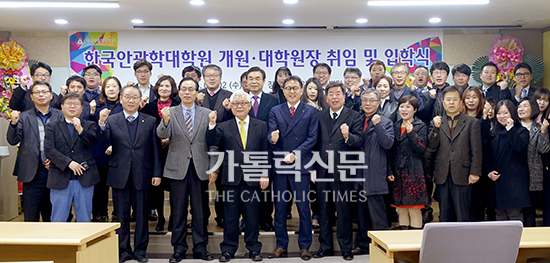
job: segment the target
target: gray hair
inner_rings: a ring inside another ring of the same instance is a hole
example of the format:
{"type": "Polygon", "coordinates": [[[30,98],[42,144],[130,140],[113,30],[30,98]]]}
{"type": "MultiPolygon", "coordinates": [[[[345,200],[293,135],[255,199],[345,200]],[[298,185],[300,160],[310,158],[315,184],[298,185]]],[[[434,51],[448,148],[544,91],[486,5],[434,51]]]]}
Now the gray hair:
{"type": "Polygon", "coordinates": [[[402,63],[397,63],[392,67],[390,75],[392,75],[394,73],[394,69],[400,66],[406,67],[405,68],[408,76],[410,72],[409,73],[409,68],[406,64],[402,63]]]}
{"type": "Polygon", "coordinates": [[[372,88],[369,88],[365,90],[361,93],[361,97],[362,99],[365,94],[373,93],[376,94],[378,100],[382,99],[380,98],[380,94],[376,89],[372,88]]]}
{"type": "Polygon", "coordinates": [[[234,98],[238,96],[245,96],[246,100],[249,101],[250,101],[251,98],[250,95],[242,90],[238,90],[233,93],[232,94],[230,97],[230,101],[234,101],[234,98]]]}

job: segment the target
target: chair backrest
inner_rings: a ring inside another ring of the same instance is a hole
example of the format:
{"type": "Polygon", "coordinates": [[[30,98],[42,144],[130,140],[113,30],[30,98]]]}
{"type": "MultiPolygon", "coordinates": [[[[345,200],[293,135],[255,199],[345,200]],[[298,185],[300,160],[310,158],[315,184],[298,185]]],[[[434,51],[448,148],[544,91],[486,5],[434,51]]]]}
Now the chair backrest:
{"type": "Polygon", "coordinates": [[[485,263],[489,262],[510,263],[515,263],[518,254],[520,241],[522,234],[523,226],[521,221],[500,221],[496,222],[471,222],[449,223],[430,223],[426,224],[423,232],[419,263],[461,263],[465,262],[472,263],[485,263]]]}

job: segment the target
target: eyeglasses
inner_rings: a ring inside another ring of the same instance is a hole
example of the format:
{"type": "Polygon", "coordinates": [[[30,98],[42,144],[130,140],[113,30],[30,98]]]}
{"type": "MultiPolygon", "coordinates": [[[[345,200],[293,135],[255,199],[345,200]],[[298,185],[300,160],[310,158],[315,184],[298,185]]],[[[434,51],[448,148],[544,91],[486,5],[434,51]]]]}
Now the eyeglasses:
{"type": "Polygon", "coordinates": [[[366,104],[367,103],[372,104],[377,102],[380,100],[374,99],[362,99],[362,102],[366,104]]]}
{"type": "Polygon", "coordinates": [[[450,102],[459,102],[460,100],[459,98],[453,97],[455,98],[448,97],[443,99],[445,100],[443,101],[450,102]]]}
{"type": "Polygon", "coordinates": [[[127,101],[133,100],[136,101],[140,99],[140,97],[124,96],[123,95],[123,99],[127,101]]]}
{"type": "Polygon", "coordinates": [[[150,73],[152,71],[146,70],[142,70],[144,71],[138,70],[134,72],[139,75],[145,75],[150,73]]]}
{"type": "Polygon", "coordinates": [[[517,73],[514,75],[521,78],[525,78],[529,76],[530,75],[532,74],[528,72],[524,73],[517,73]]]}
{"type": "Polygon", "coordinates": [[[32,94],[37,95],[46,95],[50,93],[50,91],[48,90],[36,90],[38,91],[33,91],[32,94]]]}
{"type": "Polygon", "coordinates": [[[207,74],[203,76],[206,78],[217,78],[221,75],[217,74],[207,74]]]}
{"type": "Polygon", "coordinates": [[[330,92],[326,95],[329,97],[338,96],[342,96],[343,94],[342,92],[338,92],[334,93],[330,92]]]}
{"type": "Polygon", "coordinates": [[[196,90],[195,88],[187,87],[182,87],[181,86],[180,91],[185,92],[192,92],[196,90]]]}
{"type": "Polygon", "coordinates": [[[46,78],[51,76],[51,75],[47,73],[44,74],[40,73],[36,73],[38,74],[34,74],[34,76],[40,78],[44,77],[46,78]]]}
{"type": "Polygon", "coordinates": [[[419,76],[426,76],[429,75],[425,72],[423,72],[421,73],[417,72],[415,73],[414,74],[414,75],[419,76]]]}
{"type": "Polygon", "coordinates": [[[232,107],[233,106],[238,106],[236,107],[240,106],[244,106],[243,107],[251,103],[247,101],[243,101],[245,102],[231,102],[232,107]]]}
{"type": "Polygon", "coordinates": [[[408,73],[405,71],[395,71],[391,74],[400,75],[405,75],[408,73]]]}
{"type": "Polygon", "coordinates": [[[83,105],[80,103],[79,103],[71,102],[73,103],[67,102],[62,105],[64,105],[68,107],[79,107],[83,105]]]}
{"type": "Polygon", "coordinates": [[[327,71],[317,71],[313,74],[322,75],[327,75],[330,73],[327,71]]]}
{"type": "Polygon", "coordinates": [[[100,76],[99,73],[85,73],[85,76],[89,76],[87,77],[91,76],[96,77],[100,76]]]}
{"type": "Polygon", "coordinates": [[[296,91],[302,88],[298,86],[286,86],[282,89],[289,91],[296,91]]]}
{"type": "Polygon", "coordinates": [[[345,76],[344,79],[352,79],[355,80],[360,78],[357,76],[345,76]]]}

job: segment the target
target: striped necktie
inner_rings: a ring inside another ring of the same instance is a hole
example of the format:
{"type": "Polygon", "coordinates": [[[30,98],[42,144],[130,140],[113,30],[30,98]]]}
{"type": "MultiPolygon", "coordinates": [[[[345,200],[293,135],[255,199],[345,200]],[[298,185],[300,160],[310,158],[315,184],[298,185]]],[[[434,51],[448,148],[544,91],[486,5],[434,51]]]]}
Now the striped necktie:
{"type": "Polygon", "coordinates": [[[187,110],[186,119],[186,126],[188,130],[189,134],[189,136],[191,136],[193,131],[193,124],[191,116],[191,110],[189,109],[187,110]]]}

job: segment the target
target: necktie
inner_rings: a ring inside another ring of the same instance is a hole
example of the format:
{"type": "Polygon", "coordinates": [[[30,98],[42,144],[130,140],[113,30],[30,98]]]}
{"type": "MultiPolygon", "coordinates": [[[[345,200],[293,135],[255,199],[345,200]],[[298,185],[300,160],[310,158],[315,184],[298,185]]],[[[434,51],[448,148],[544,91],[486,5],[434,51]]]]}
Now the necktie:
{"type": "Polygon", "coordinates": [[[239,122],[241,126],[240,131],[240,135],[243,147],[243,149],[246,149],[246,138],[245,129],[244,127],[245,121],[241,121],[239,122]]]}
{"type": "Polygon", "coordinates": [[[290,107],[291,113],[292,118],[295,112],[295,107],[293,106],[290,107]]]}
{"type": "Polygon", "coordinates": [[[186,126],[188,130],[189,134],[189,136],[191,136],[193,131],[193,124],[191,116],[191,110],[189,109],[187,110],[186,119],[186,126]]]}
{"type": "Polygon", "coordinates": [[[521,99],[525,98],[527,95],[527,89],[523,89],[521,95],[521,99]]]}
{"type": "Polygon", "coordinates": [[[487,90],[485,89],[483,89],[483,96],[486,97],[487,90]]]}
{"type": "Polygon", "coordinates": [[[215,95],[215,92],[211,92],[209,93],[211,97],[215,95]]]}
{"type": "Polygon", "coordinates": [[[258,100],[258,96],[253,96],[254,101],[253,106],[254,116],[257,116],[259,106],[258,102],[257,98],[258,100]]]}
{"type": "Polygon", "coordinates": [[[127,118],[128,122],[130,122],[134,121],[135,117],[134,119],[134,116],[128,116],[127,118]]]}
{"type": "Polygon", "coordinates": [[[338,115],[335,111],[333,114],[333,120],[335,121],[337,119],[338,115]]]}
{"type": "Polygon", "coordinates": [[[75,127],[74,129],[74,124],[68,124],[68,129],[70,133],[71,139],[74,137],[75,127]]]}
{"type": "Polygon", "coordinates": [[[370,119],[371,118],[367,117],[366,116],[363,128],[363,133],[365,133],[368,127],[368,122],[370,119]]]}

